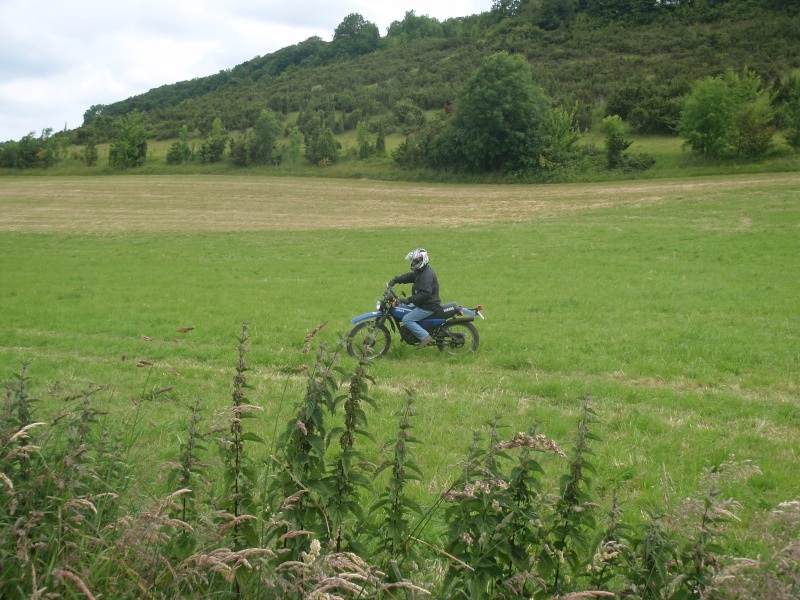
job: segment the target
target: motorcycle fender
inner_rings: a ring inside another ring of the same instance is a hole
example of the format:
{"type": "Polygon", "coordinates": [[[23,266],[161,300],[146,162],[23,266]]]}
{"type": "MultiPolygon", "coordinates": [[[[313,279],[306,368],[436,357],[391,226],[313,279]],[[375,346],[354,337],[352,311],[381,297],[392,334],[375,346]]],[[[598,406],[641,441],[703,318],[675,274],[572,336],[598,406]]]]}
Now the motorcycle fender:
{"type": "Polygon", "coordinates": [[[351,323],[356,324],[368,320],[377,318],[381,316],[381,312],[369,312],[371,313],[366,313],[356,317],[351,320],[351,323]]]}

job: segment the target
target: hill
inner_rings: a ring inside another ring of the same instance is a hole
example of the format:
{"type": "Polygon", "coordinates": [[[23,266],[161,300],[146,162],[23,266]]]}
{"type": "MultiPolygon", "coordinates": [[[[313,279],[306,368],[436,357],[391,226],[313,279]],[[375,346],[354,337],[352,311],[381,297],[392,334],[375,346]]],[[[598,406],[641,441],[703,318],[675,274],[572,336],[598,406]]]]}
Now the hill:
{"type": "Polygon", "coordinates": [[[156,163],[169,166],[226,163],[232,167],[330,165],[340,160],[387,159],[390,149],[395,171],[440,176],[497,173],[516,181],[566,180],[578,174],[649,170],[655,159],[646,153],[624,153],[630,145],[624,134],[671,136],[680,134],[699,160],[753,161],[791,155],[800,144],[800,0],[496,0],[490,12],[442,21],[408,12],[381,36],[376,26],[357,14],[346,15],[329,42],[315,37],[209,76],[167,85],[115,103],[89,107],[79,128],[0,144],[0,168],[16,169],[95,166],[103,143],[103,164],[114,170],[156,163]],[[154,144],[177,139],[166,152],[153,153],[154,144]],[[681,122],[688,102],[694,102],[693,120],[681,122]],[[595,144],[604,135],[607,157],[595,144]]]}
{"type": "Polygon", "coordinates": [[[112,120],[138,109],[142,114],[155,139],[176,138],[182,124],[205,135],[218,116],[227,130],[242,130],[253,126],[264,106],[281,113],[322,110],[334,115],[340,129],[354,129],[359,119],[389,115],[399,101],[408,100],[423,110],[439,109],[454,99],[462,86],[486,56],[501,50],[524,55],[532,65],[534,79],[558,104],[576,108],[581,128],[589,127],[593,108],[606,105],[626,120],[634,107],[647,107],[636,128],[643,133],[671,133],[681,99],[695,80],[731,69],[749,69],[771,84],[800,67],[800,18],[797,14],[798,2],[755,0],[740,2],[661,2],[646,14],[631,8],[645,3],[628,0],[556,3],[544,1],[496,2],[491,12],[441,22],[412,12],[392,24],[385,37],[377,38],[367,22],[348,23],[348,16],[328,43],[317,37],[251,60],[214,75],[164,86],[110,105],[90,107],[77,137],[91,130],[102,140],[110,137],[112,120]],[[548,5],[575,6],[574,10],[548,11],[548,5]],[[356,47],[359,36],[371,35],[370,42],[356,47]],[[349,24],[353,35],[340,34],[339,30],[349,24]]]}

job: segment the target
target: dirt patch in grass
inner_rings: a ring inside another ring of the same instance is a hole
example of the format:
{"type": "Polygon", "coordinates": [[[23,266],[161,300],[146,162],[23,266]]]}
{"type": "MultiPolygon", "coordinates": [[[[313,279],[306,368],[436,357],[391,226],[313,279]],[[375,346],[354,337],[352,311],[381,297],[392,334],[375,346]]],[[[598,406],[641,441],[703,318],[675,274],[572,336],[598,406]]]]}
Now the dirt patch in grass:
{"type": "Polygon", "coordinates": [[[432,185],[302,178],[261,178],[213,176],[149,176],[14,178],[3,179],[0,185],[0,231],[106,233],[134,231],[149,232],[189,232],[336,229],[405,226],[412,220],[454,226],[500,221],[522,221],[625,205],[636,206],[727,193],[768,184],[799,185],[800,177],[796,173],[687,180],[584,185],[432,185]]]}

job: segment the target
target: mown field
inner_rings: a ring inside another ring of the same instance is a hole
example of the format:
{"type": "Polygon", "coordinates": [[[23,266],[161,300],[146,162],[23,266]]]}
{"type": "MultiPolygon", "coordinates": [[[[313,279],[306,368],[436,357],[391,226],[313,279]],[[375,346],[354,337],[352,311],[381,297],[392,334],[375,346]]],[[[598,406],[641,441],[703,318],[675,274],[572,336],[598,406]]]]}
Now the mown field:
{"type": "MultiPolygon", "coordinates": [[[[790,173],[548,186],[465,186],[312,179],[209,176],[6,177],[0,183],[0,381],[10,381],[26,362],[33,396],[39,400],[36,420],[49,421],[67,408],[72,393],[108,385],[93,397],[105,426],[139,437],[134,449],[142,495],[167,493],[159,465],[176,457],[194,400],[202,397],[209,428],[217,410],[230,403],[240,322],[250,322],[250,400],[264,408],[261,418],[249,423],[270,445],[303,396],[303,368],[315,355],[302,353],[305,335],[327,322],[313,343],[335,346],[355,315],[371,310],[387,279],[406,270],[405,253],[417,246],[428,248],[446,299],[486,307],[479,352],[460,361],[395,343],[386,358],[373,365],[371,394],[380,408],[368,414],[376,441],[363,452],[377,456],[381,442],[393,436],[407,389],[415,391],[415,457],[425,475],[412,493],[427,504],[454,479],[475,433],[499,414],[505,437],[534,426],[566,448],[574,439],[584,397],[590,396],[598,416],[593,446],[598,498],[605,502],[616,491],[630,514],[657,508],[691,492],[701,472],[730,458],[753,461],[762,472],[724,491],[744,504],[741,518],[798,497],[800,438],[800,175],[790,173]]],[[[343,355],[341,367],[352,370],[356,362],[343,355]]],[[[732,541],[746,555],[748,541],[732,541]]]]}

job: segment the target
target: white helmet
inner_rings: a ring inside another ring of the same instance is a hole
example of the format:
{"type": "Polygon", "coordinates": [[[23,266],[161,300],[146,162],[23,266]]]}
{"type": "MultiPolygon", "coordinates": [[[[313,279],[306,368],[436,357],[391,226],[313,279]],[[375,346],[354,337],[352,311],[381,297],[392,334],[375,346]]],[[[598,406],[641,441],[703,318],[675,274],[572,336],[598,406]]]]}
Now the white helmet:
{"type": "Polygon", "coordinates": [[[406,260],[411,260],[411,269],[414,271],[420,270],[429,264],[429,256],[426,250],[422,248],[418,248],[408,253],[406,260]]]}

